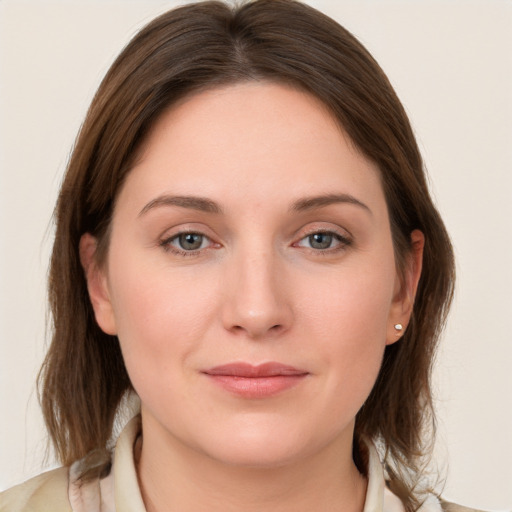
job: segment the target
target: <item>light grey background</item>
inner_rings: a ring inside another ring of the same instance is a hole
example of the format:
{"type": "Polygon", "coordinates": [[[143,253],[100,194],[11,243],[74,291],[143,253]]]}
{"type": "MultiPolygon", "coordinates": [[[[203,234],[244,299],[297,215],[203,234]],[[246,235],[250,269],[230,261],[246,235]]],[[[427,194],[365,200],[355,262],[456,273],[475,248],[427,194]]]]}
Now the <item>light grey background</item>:
{"type": "MultiPolygon", "coordinates": [[[[408,110],[431,175],[433,192],[453,238],[458,260],[458,293],[435,372],[440,426],[435,463],[447,477],[444,494],[451,499],[477,507],[500,510],[512,509],[512,338],[509,325],[512,310],[512,1],[503,0],[363,0],[355,1],[320,0],[308,2],[337,19],[362,40],[384,68],[408,110]]],[[[75,136],[94,91],[110,63],[132,35],[153,16],[176,3],[149,0],[93,1],[0,0],[0,490],[41,471],[45,439],[33,383],[45,349],[45,278],[52,233],[50,218],[61,177],[75,136]]]]}

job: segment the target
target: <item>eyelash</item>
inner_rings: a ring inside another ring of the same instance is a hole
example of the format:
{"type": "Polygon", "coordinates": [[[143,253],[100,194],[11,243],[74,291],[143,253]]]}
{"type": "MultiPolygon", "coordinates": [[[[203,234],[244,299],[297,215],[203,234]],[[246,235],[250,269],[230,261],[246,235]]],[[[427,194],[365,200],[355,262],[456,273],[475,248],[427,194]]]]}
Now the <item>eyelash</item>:
{"type": "Polygon", "coordinates": [[[190,230],[192,231],[182,231],[175,234],[170,237],[163,239],[159,242],[159,246],[163,248],[165,252],[170,252],[176,255],[187,257],[198,256],[202,250],[209,248],[208,247],[196,249],[197,250],[186,250],[180,249],[170,244],[175,240],[177,240],[180,236],[191,235],[197,235],[203,238],[203,241],[208,240],[211,244],[211,239],[207,236],[200,232],[190,230]]]}
{"type": "MultiPolygon", "coordinates": [[[[315,235],[322,235],[331,236],[340,244],[335,247],[323,249],[317,249],[310,247],[304,247],[308,250],[316,255],[327,256],[337,253],[344,250],[352,244],[352,240],[346,236],[340,234],[332,230],[326,230],[316,229],[306,234],[297,242],[292,245],[295,247],[303,247],[299,243],[315,235]]],[[[198,231],[183,231],[163,239],[159,242],[159,246],[163,248],[165,252],[170,252],[179,256],[190,257],[197,256],[203,251],[212,247],[206,247],[193,250],[188,250],[180,249],[170,244],[181,236],[189,235],[196,235],[202,237],[202,241],[208,241],[212,244],[211,238],[198,231]]]]}
{"type": "Polygon", "coordinates": [[[301,242],[315,235],[322,235],[331,236],[339,243],[337,246],[324,249],[317,249],[310,247],[304,247],[308,250],[316,255],[323,256],[329,256],[345,250],[352,244],[352,240],[348,237],[337,232],[332,230],[323,229],[316,229],[306,234],[297,242],[292,245],[302,247],[304,246],[297,245],[301,242]]]}

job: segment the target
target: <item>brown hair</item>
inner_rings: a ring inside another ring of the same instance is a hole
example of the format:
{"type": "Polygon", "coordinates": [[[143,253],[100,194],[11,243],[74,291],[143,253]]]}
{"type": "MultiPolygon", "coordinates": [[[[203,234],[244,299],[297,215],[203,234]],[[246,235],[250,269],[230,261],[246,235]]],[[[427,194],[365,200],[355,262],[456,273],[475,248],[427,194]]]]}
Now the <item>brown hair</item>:
{"type": "Polygon", "coordinates": [[[117,339],[102,332],[95,321],[78,252],[80,236],[87,232],[97,237],[100,263],[108,248],[109,228],[116,196],[149,129],[164,110],[181,98],[200,90],[247,80],[275,81],[303,89],[320,99],[335,116],[361,152],[378,164],[389,211],[398,269],[411,249],[410,233],[417,228],[425,234],[423,269],[411,321],[401,341],[387,347],[376,384],[356,418],[354,457],[360,468],[364,466],[359,443],[365,435],[382,445],[391,488],[402,499],[409,512],[419,507],[418,483],[423,456],[428,454],[434,427],[430,378],[435,348],[452,297],[454,277],[453,253],[446,230],[429,196],[422,161],[408,118],[385,74],[361,44],[333,20],[310,7],[291,0],[258,0],[233,7],[214,1],[196,3],[167,12],[150,23],[127,46],[109,70],[92,103],[77,140],[55,210],[56,232],[49,278],[49,296],[53,317],[54,335],[40,375],[41,402],[50,435],[61,461],[67,465],[94,450],[105,451],[112,433],[114,419],[122,399],[131,387],[117,339]]]}

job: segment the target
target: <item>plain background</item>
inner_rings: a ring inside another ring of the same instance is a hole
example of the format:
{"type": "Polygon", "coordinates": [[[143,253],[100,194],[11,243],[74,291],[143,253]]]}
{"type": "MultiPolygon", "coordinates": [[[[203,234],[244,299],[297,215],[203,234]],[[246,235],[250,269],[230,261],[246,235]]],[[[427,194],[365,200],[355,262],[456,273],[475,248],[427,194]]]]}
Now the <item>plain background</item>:
{"type": "MultiPolygon", "coordinates": [[[[429,169],[434,196],[453,238],[458,262],[458,293],[438,359],[435,384],[439,416],[438,440],[434,465],[447,475],[444,496],[464,504],[496,510],[512,510],[512,338],[509,325],[512,311],[512,2],[505,0],[372,0],[347,1],[320,0],[308,2],[332,16],[361,39],[386,71],[408,111],[429,169]]],[[[0,490],[41,471],[45,438],[33,383],[45,349],[45,277],[52,236],[51,215],[61,177],[75,136],[94,91],[113,59],[134,33],[154,16],[176,3],[151,0],[89,1],[0,0],[0,490]]]]}

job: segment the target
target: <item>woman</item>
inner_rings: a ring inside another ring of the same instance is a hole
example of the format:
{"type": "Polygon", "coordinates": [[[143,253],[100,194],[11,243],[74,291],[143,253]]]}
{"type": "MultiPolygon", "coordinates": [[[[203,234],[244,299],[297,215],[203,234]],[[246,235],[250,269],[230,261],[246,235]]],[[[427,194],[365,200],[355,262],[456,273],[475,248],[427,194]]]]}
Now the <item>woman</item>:
{"type": "Polygon", "coordinates": [[[261,0],[234,8],[215,2],[199,3],[166,13],[140,32],[113,64],[93,101],[70,161],[56,210],[57,229],[49,279],[55,335],[41,374],[42,405],[50,434],[64,467],[39,477],[2,495],[2,510],[194,510],[408,510],[439,511],[444,507],[420,477],[430,444],[433,419],[430,374],[435,346],[451,300],[454,271],[449,237],[427,191],[421,158],[405,112],[382,71],[363,47],[338,24],[309,7],[288,0],[261,0]],[[131,393],[140,398],[140,413],[124,428],[111,457],[114,425],[131,393]],[[376,446],[384,462],[384,476],[376,446]]]}

